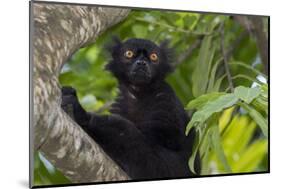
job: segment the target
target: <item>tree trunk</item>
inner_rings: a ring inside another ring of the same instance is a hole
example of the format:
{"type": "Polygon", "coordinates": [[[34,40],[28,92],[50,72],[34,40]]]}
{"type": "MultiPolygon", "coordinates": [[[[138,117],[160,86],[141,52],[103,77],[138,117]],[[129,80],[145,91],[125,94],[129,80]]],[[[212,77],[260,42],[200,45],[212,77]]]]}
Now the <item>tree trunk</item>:
{"type": "MultiPolygon", "coordinates": [[[[97,37],[104,31],[111,26],[119,22],[127,16],[130,10],[124,9],[88,6],[68,5],[31,2],[31,62],[33,63],[31,81],[31,99],[34,105],[31,108],[31,144],[35,150],[39,150],[52,164],[74,183],[98,182],[107,181],[128,180],[129,178],[104,152],[70,117],[60,108],[61,98],[61,93],[58,78],[61,68],[68,58],[77,50],[81,47],[94,42],[97,37]]],[[[31,164],[33,160],[33,150],[31,147],[31,164]]],[[[32,176],[33,170],[30,171],[32,176]]]]}

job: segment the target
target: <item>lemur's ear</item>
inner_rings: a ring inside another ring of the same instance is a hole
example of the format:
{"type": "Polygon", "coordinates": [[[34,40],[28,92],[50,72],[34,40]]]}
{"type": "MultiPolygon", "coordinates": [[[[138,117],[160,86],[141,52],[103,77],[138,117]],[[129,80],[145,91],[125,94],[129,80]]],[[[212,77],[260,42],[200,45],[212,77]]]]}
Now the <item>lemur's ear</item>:
{"type": "Polygon", "coordinates": [[[113,56],[115,49],[118,49],[122,44],[122,42],[118,36],[112,36],[111,41],[105,45],[105,48],[107,52],[108,52],[113,56]]]}
{"type": "Polygon", "coordinates": [[[116,36],[112,36],[112,43],[116,45],[121,45],[122,43],[121,39],[119,38],[121,37],[116,36]]]}
{"type": "Polygon", "coordinates": [[[162,41],[159,46],[161,47],[159,48],[169,48],[170,40],[166,39],[162,41]]]}
{"type": "Polygon", "coordinates": [[[173,48],[171,47],[170,46],[170,40],[166,39],[167,40],[162,41],[159,46],[161,50],[165,56],[167,63],[171,65],[173,67],[174,57],[175,53],[173,48]]]}
{"type": "MultiPolygon", "coordinates": [[[[112,36],[111,39],[111,41],[107,43],[104,47],[105,48],[105,52],[106,52],[108,56],[106,57],[112,57],[110,58],[114,59],[118,58],[119,52],[122,45],[122,42],[118,36],[112,36]]],[[[115,65],[111,60],[109,63],[105,65],[105,70],[113,71],[116,70],[115,65]]]]}

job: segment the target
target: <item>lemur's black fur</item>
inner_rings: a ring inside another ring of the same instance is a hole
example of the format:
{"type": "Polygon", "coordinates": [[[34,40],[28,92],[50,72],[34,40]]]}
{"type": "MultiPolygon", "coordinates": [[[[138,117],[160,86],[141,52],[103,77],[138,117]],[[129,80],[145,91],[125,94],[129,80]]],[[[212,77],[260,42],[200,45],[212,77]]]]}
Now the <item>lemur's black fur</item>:
{"type": "MultiPolygon", "coordinates": [[[[142,39],[137,39],[133,38],[123,42],[116,40],[111,49],[112,60],[106,67],[119,80],[119,85],[120,93],[111,109],[111,115],[98,115],[86,112],[79,103],[74,89],[70,87],[62,87],[62,107],[72,106],[75,121],[86,131],[123,170],[133,179],[139,179],[174,178],[191,176],[194,175],[190,170],[188,166],[188,160],[191,154],[195,138],[195,134],[193,130],[188,136],[185,136],[185,128],[189,120],[181,103],[170,86],[164,81],[166,74],[171,71],[169,52],[165,44],[157,45],[150,41],[142,39]]],[[[197,158],[196,168],[197,172],[199,168],[199,161],[197,158]]]]}

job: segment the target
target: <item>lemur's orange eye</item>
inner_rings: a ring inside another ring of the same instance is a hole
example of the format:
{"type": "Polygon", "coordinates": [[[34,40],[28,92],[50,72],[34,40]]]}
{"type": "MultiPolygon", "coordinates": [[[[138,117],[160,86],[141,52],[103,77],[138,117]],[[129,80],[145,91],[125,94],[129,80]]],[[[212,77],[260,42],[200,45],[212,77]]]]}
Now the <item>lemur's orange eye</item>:
{"type": "Polygon", "coordinates": [[[156,61],[158,60],[158,57],[156,53],[152,53],[151,55],[150,53],[150,59],[155,62],[156,61]]]}
{"type": "Polygon", "coordinates": [[[124,55],[126,56],[124,57],[131,58],[132,58],[134,54],[133,51],[129,50],[127,50],[124,55]]]}

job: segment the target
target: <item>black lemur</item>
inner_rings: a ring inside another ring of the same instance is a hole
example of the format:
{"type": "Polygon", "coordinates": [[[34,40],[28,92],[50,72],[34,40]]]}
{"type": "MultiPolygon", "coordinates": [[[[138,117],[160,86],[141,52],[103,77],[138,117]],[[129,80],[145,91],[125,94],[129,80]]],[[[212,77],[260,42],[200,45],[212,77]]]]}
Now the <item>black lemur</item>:
{"type": "MultiPolygon", "coordinates": [[[[71,106],[74,119],[104,150],[132,179],[143,180],[143,179],[174,178],[194,176],[188,166],[188,160],[191,155],[195,137],[195,131],[190,132],[189,136],[185,136],[185,128],[189,119],[181,103],[171,87],[164,80],[166,75],[173,70],[172,68],[169,50],[166,42],[158,45],[148,40],[132,38],[124,42],[116,39],[110,50],[113,59],[106,65],[106,69],[110,71],[118,79],[120,93],[110,111],[111,115],[98,115],[86,112],[79,103],[74,89],[70,87],[62,87],[62,107],[65,108],[71,106]]],[[[200,163],[197,157],[195,165],[196,170],[199,171],[200,163]]]]}

